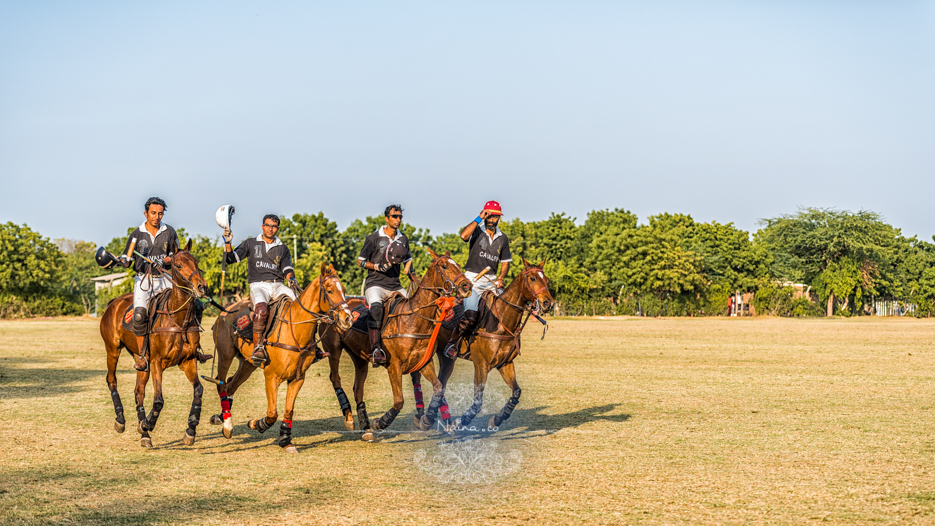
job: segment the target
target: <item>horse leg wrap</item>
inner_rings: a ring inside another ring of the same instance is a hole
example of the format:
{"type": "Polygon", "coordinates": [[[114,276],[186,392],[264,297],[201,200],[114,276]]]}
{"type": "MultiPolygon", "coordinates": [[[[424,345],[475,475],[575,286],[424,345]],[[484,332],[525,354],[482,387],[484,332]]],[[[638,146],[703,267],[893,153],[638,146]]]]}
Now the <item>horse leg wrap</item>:
{"type": "Polygon", "coordinates": [[[340,407],[341,411],[344,412],[349,411],[351,407],[349,400],[344,391],[343,388],[336,388],[335,391],[340,407]]]}
{"type": "Polygon", "coordinates": [[[483,396],[481,392],[480,397],[475,396],[474,402],[471,407],[467,410],[461,418],[461,425],[464,426],[468,425],[480,411],[482,407],[483,403],[483,396]]]}
{"type": "Polygon", "coordinates": [[[138,419],[141,423],[144,429],[144,430],[148,430],[148,423],[146,417],[145,407],[139,404],[136,408],[138,419]]]}
{"type": "Polygon", "coordinates": [[[399,415],[399,410],[395,409],[395,407],[392,407],[374,423],[374,427],[379,430],[386,429],[395,419],[399,415]]]}
{"type": "Polygon", "coordinates": [[[194,429],[196,428],[200,421],[202,398],[204,389],[202,385],[199,384],[194,386],[194,395],[191,407],[189,419],[188,418],[189,429],[192,430],[191,436],[194,436],[194,429]]]}
{"type": "Polygon", "coordinates": [[[497,427],[504,421],[508,419],[518,403],[521,393],[521,389],[517,388],[513,392],[511,397],[498,415],[495,417],[494,422],[497,427]]]}
{"type": "Polygon", "coordinates": [[[417,412],[421,414],[424,409],[424,401],[422,388],[420,382],[413,382],[413,388],[416,405],[417,412]]]}
{"type": "Polygon", "coordinates": [[[441,404],[442,396],[441,394],[433,394],[433,396],[431,399],[428,410],[426,414],[426,418],[428,422],[433,423],[436,418],[441,404]]]}
{"type": "Polygon", "coordinates": [[[280,428],[280,436],[277,443],[281,447],[285,447],[291,444],[292,420],[282,420],[280,428]]]}
{"type": "Polygon", "coordinates": [[[449,405],[448,405],[447,401],[443,395],[441,400],[440,413],[442,420],[447,421],[451,418],[449,405]]]}
{"type": "Polygon", "coordinates": [[[370,429],[371,425],[368,415],[365,402],[359,402],[357,406],[358,419],[362,429],[370,429]]]}
{"type": "Polygon", "coordinates": [[[164,404],[164,400],[162,398],[158,398],[153,401],[153,406],[147,419],[147,426],[149,430],[154,430],[156,424],[164,404]]]}
{"type": "Polygon", "coordinates": [[[125,424],[124,414],[121,400],[118,392],[116,390],[111,392],[113,402],[116,416],[116,421],[121,424],[125,424]]]}
{"type": "Polygon", "coordinates": [[[222,419],[226,419],[231,417],[232,397],[228,395],[226,391],[222,391],[220,394],[220,400],[222,411],[222,419]]]}
{"type": "Polygon", "coordinates": [[[266,417],[262,417],[256,421],[256,429],[259,433],[263,433],[271,427],[275,422],[271,423],[268,423],[266,417]]]}

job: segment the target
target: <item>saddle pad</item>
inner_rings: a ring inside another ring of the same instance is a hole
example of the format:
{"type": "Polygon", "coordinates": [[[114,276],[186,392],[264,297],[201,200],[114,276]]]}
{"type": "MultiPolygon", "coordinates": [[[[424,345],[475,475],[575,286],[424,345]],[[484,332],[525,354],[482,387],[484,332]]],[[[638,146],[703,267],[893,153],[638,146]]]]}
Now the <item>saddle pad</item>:
{"type": "Polygon", "coordinates": [[[443,329],[452,330],[456,327],[464,313],[464,307],[461,303],[457,303],[449,312],[442,324],[443,329]]]}
{"type": "Polygon", "coordinates": [[[353,319],[352,330],[354,330],[363,333],[367,333],[368,331],[367,323],[371,317],[369,309],[364,305],[362,304],[353,309],[351,313],[353,319]]]}

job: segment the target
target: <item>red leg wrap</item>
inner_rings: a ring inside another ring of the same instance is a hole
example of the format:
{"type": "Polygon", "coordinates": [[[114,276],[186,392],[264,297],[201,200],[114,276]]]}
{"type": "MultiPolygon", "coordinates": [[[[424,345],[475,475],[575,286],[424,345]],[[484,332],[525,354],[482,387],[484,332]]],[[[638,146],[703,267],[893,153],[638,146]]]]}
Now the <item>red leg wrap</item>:
{"type": "Polygon", "coordinates": [[[413,387],[417,410],[424,409],[424,402],[422,390],[421,383],[414,382],[413,387]]]}
{"type": "Polygon", "coordinates": [[[448,404],[445,401],[440,407],[440,414],[442,419],[445,420],[449,420],[451,416],[450,413],[448,404]]]}
{"type": "Polygon", "coordinates": [[[282,425],[284,425],[286,427],[291,429],[292,425],[292,421],[290,420],[282,420],[282,425]]]}
{"type": "Polygon", "coordinates": [[[220,393],[221,404],[222,410],[222,418],[226,419],[231,417],[231,400],[228,396],[226,391],[220,393]]]}

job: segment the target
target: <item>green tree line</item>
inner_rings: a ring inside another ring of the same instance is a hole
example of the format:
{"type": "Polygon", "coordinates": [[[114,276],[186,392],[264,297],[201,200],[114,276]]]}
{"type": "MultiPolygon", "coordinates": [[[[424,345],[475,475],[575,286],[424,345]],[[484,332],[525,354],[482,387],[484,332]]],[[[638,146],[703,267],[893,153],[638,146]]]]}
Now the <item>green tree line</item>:
{"type": "MultiPolygon", "coordinates": [[[[509,238],[514,261],[510,274],[513,278],[522,269],[521,258],[538,263],[544,260],[559,314],[677,316],[723,315],[733,292],[753,293],[757,313],[788,316],[869,314],[872,299],[880,298],[914,304],[918,317],[935,314],[935,243],[906,237],[874,212],[805,208],[790,214],[764,219],[753,235],[730,224],[696,222],[690,215],[667,213],[651,216],[641,223],[636,215],[624,209],[591,211],[582,223],[561,212],[539,221],[503,220],[500,227],[509,238]],[[803,284],[817,302],[795,294],[789,283],[803,284]]],[[[95,296],[90,278],[112,272],[99,269],[93,262],[94,246],[86,241],[49,240],[25,226],[8,223],[0,228],[0,317],[87,314],[133,286],[130,281],[95,296]]],[[[321,262],[333,263],[351,294],[359,292],[366,273],[357,267],[356,258],[365,237],[385,223],[381,215],[358,219],[342,230],[323,214],[296,214],[282,218],[280,239],[299,254],[293,259],[297,277],[304,284],[316,276],[321,262]]],[[[409,237],[417,274],[429,265],[428,248],[443,253],[448,250],[461,265],[467,260],[467,245],[454,232],[433,236],[429,230],[404,223],[401,230],[409,237]]],[[[203,275],[216,295],[221,289],[221,238],[195,235],[192,252],[199,259],[203,275]]],[[[227,265],[224,282],[227,297],[246,296],[246,264],[227,265]]],[[[106,247],[114,253],[122,252],[127,236],[115,237],[106,247]]],[[[178,230],[181,240],[188,238],[183,228],[178,230]]]]}

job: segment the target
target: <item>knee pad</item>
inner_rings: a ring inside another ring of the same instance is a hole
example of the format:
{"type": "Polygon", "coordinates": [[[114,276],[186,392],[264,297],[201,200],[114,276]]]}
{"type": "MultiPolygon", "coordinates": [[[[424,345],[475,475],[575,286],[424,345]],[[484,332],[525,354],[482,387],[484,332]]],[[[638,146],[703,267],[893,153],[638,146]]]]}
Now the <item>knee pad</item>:
{"type": "Polygon", "coordinates": [[[465,310],[459,322],[459,330],[466,331],[470,329],[476,323],[478,316],[478,311],[470,310],[465,310]]]}
{"type": "Polygon", "coordinates": [[[143,307],[137,307],[134,309],[132,329],[135,335],[141,337],[146,335],[147,329],[148,316],[147,309],[143,307]]]}
{"type": "Polygon", "coordinates": [[[258,332],[262,333],[265,328],[266,323],[268,315],[268,303],[258,303],[254,308],[254,332],[258,332]]]}
{"type": "Polygon", "coordinates": [[[384,307],[382,302],[375,302],[370,305],[371,318],[368,322],[368,328],[380,328],[381,323],[383,318],[384,311],[384,307]]]}

